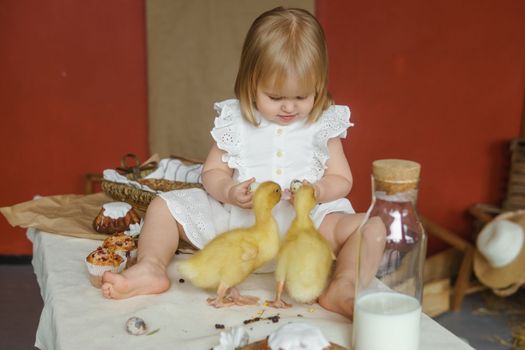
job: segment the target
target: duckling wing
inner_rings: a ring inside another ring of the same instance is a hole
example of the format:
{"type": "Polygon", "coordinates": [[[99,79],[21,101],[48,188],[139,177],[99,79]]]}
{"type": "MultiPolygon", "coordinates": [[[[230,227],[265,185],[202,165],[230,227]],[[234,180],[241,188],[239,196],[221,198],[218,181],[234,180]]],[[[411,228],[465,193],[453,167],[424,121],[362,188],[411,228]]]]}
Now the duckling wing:
{"type": "Polygon", "coordinates": [[[241,244],[241,258],[243,262],[248,262],[248,261],[256,259],[258,255],[259,249],[258,250],[258,245],[251,243],[253,242],[246,241],[242,241],[241,244]]]}
{"type": "Polygon", "coordinates": [[[245,239],[232,243],[237,245],[237,247],[229,250],[229,255],[224,256],[223,261],[216,263],[220,265],[218,273],[220,280],[230,286],[234,286],[240,283],[251,273],[257,268],[257,258],[259,254],[259,250],[257,245],[245,239]]]}

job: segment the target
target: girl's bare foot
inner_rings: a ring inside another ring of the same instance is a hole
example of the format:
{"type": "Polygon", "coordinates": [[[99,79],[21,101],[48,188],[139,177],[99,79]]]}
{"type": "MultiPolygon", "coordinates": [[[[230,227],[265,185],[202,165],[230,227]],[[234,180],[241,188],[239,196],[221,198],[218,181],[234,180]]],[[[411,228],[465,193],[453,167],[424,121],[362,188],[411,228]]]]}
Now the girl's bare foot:
{"type": "Polygon", "coordinates": [[[170,284],[166,271],[162,267],[151,262],[141,261],[131,267],[120,274],[109,272],[105,272],[103,276],[101,289],[103,294],[106,298],[123,299],[138,295],[151,294],[157,294],[165,291],[169,288],[170,284]]]}
{"type": "Polygon", "coordinates": [[[354,297],[354,284],[347,280],[339,278],[341,279],[333,279],[327,288],[319,298],[319,304],[326,309],[340,314],[352,320],[353,319],[354,297]]]}

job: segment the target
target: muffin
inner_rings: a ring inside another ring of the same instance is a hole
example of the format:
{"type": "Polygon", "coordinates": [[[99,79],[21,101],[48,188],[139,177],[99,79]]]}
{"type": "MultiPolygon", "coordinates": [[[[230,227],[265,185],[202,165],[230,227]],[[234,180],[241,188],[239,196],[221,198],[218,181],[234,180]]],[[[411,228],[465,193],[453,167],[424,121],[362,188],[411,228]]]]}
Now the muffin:
{"type": "Polygon", "coordinates": [[[123,202],[111,202],[103,205],[100,211],[93,221],[93,227],[97,232],[105,234],[112,234],[129,230],[130,226],[140,224],[141,219],[137,212],[133,208],[130,204],[123,202]]]}
{"type": "Polygon", "coordinates": [[[124,269],[126,263],[126,259],[109,249],[101,247],[99,247],[90,253],[85,259],[87,268],[90,276],[90,281],[93,286],[100,288],[102,284],[102,277],[105,271],[109,271],[119,273],[124,269]]]}
{"type": "Polygon", "coordinates": [[[126,267],[130,267],[136,262],[137,254],[137,248],[135,242],[133,238],[123,233],[117,233],[105,239],[101,247],[111,250],[115,253],[126,259],[126,267]]]}
{"type": "MultiPolygon", "coordinates": [[[[238,349],[243,350],[277,350],[272,348],[271,348],[268,343],[268,339],[265,339],[260,341],[248,344],[238,349]]],[[[331,343],[326,347],[320,349],[325,350],[347,350],[347,349],[339,345],[332,343],[331,343]]],[[[278,350],[286,350],[289,348],[278,348],[278,350]]],[[[300,349],[306,349],[304,350],[311,349],[309,348],[304,347],[300,349]]],[[[297,348],[293,348],[291,349],[295,349],[297,348]]]]}
{"type": "Polygon", "coordinates": [[[265,339],[254,343],[248,344],[240,348],[242,350],[285,350],[294,349],[317,350],[346,350],[345,348],[333,343],[327,341],[319,328],[305,323],[291,323],[283,325],[265,339]]]}

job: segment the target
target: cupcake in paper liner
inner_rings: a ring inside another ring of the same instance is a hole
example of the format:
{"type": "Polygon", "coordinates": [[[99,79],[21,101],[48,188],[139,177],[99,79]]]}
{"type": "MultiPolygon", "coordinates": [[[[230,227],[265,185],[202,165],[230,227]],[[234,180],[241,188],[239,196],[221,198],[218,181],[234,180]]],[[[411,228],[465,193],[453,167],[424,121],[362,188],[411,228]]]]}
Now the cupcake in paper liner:
{"type": "Polygon", "coordinates": [[[124,233],[117,233],[105,239],[101,247],[111,250],[115,253],[126,259],[126,267],[130,267],[136,262],[137,256],[137,247],[134,239],[124,233]]]}
{"type": "Polygon", "coordinates": [[[90,281],[95,288],[100,288],[102,284],[102,277],[104,272],[109,271],[119,273],[123,271],[126,265],[126,259],[109,249],[101,247],[99,247],[89,254],[85,259],[87,268],[90,276],[90,281]]]}

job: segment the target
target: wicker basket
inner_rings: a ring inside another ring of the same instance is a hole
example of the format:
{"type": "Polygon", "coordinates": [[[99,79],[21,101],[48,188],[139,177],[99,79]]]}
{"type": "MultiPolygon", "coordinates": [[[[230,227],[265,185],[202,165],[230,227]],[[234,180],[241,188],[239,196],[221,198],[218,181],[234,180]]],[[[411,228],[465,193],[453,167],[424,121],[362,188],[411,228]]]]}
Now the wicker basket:
{"type": "MultiPolygon", "coordinates": [[[[121,161],[122,167],[116,170],[128,173],[122,174],[129,179],[149,187],[156,192],[146,191],[126,184],[103,180],[101,184],[102,191],[115,200],[126,202],[138,209],[145,212],[149,204],[159,193],[182,189],[197,188],[203,188],[202,184],[176,181],[161,179],[149,179],[143,178],[153,171],[157,164],[155,163],[149,163],[155,166],[143,166],[139,167],[140,162],[134,154],[126,154],[121,161]],[[127,166],[131,158],[135,163],[134,167],[127,166]]],[[[186,163],[195,164],[200,163],[195,161],[186,159],[182,157],[173,156],[171,157],[181,160],[186,163]]]]}
{"type": "Polygon", "coordinates": [[[202,188],[202,184],[198,183],[190,183],[160,179],[141,179],[136,181],[147,186],[156,191],[157,192],[152,192],[136,188],[126,184],[119,183],[103,180],[101,185],[103,192],[118,201],[127,202],[139,210],[146,211],[149,204],[160,192],[165,192],[173,190],[195,188],[202,188]]]}

